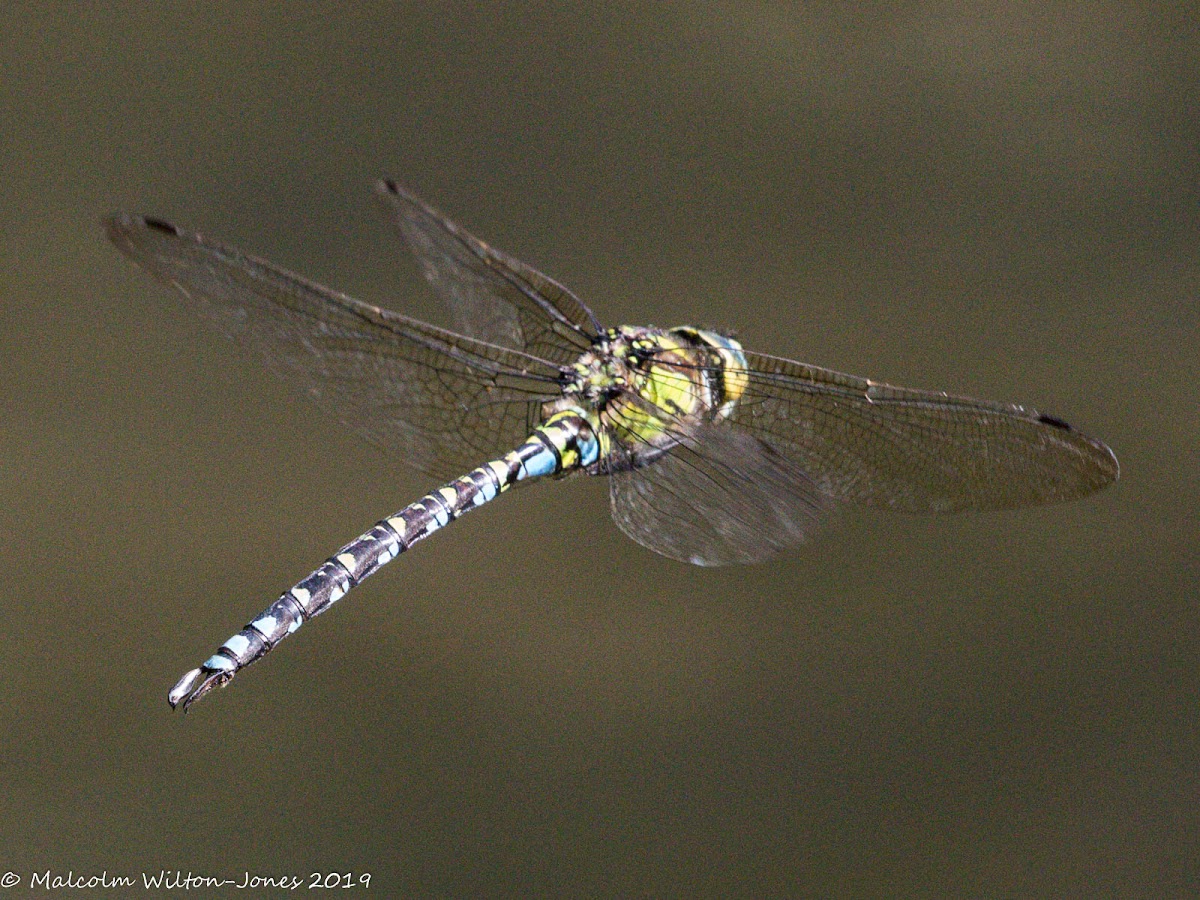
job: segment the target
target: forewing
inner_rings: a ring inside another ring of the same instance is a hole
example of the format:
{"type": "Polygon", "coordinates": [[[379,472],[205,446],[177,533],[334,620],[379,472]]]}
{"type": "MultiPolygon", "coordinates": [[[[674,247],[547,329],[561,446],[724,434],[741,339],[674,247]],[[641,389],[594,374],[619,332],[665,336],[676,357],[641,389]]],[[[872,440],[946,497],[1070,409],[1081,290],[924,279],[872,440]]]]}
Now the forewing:
{"type": "Polygon", "coordinates": [[[454,313],[459,327],[468,335],[504,347],[524,351],[556,363],[571,365],[590,346],[600,327],[589,309],[565,287],[525,264],[485,244],[402,187],[388,180],[377,184],[377,193],[388,206],[401,232],[423,268],[426,278],[454,313]]]}
{"type": "Polygon", "coordinates": [[[264,261],[157,220],[123,215],[104,221],[112,243],[158,279],[179,289],[192,307],[221,332],[256,350],[273,372],[297,384],[339,420],[380,445],[399,451],[405,461],[437,477],[449,477],[519,443],[537,420],[542,402],[558,395],[558,367],[534,357],[465,337],[347,297],[308,281],[264,261]]]}
{"type": "Polygon", "coordinates": [[[1114,454],[1105,444],[1081,434],[1062,421],[1029,408],[901,388],[766,355],[746,353],[749,366],[747,391],[732,413],[731,422],[773,448],[811,476],[819,490],[835,499],[916,512],[1007,508],[1077,499],[1116,481],[1120,470],[1114,454]]]}
{"type": "Polygon", "coordinates": [[[609,480],[613,519],[626,535],[649,549],[679,561],[708,566],[760,562],[805,541],[815,531],[829,503],[801,467],[752,435],[718,423],[698,426],[681,426],[676,435],[678,444],[665,455],[645,466],[615,472],[609,480]]]}

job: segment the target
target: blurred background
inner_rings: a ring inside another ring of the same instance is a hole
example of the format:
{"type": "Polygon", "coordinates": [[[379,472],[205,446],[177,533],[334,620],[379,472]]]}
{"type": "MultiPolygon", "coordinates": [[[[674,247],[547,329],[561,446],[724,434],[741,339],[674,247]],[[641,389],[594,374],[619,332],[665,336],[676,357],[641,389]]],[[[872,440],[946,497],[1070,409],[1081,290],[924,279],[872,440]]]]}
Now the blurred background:
{"type": "Polygon", "coordinates": [[[1173,3],[806,5],[738,1],[720,4],[344,4],[35,5],[7,10],[0,48],[4,189],[0,197],[0,551],[6,575],[0,594],[0,866],[28,885],[33,874],[140,877],[166,870],[217,878],[341,873],[382,896],[1190,896],[1200,891],[1199,365],[1197,22],[1173,3]],[[378,176],[396,177],[481,237],[571,286],[605,322],[732,328],[749,347],[896,383],[1031,404],[1111,443],[1123,465],[1118,485],[1080,503],[1012,512],[927,518],[848,510],[817,544],[764,566],[710,571],[669,562],[626,540],[609,521],[605,484],[584,478],[521,490],[424,543],[184,719],[164,702],[175,680],[334,549],[434,486],[389,455],[323,423],[303,398],[201,322],[105,242],[97,220],[117,208],[153,214],[230,242],[363,299],[449,325],[369,191],[378,176]]]}

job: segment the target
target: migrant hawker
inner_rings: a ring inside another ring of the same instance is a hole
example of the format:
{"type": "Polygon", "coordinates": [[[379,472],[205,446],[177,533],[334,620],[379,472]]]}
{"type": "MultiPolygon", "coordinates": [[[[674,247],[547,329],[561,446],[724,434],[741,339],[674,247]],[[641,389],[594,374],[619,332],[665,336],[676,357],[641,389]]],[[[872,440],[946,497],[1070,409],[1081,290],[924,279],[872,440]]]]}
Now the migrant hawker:
{"type": "Polygon", "coordinates": [[[582,472],[608,477],[613,519],[632,540],[673,559],[706,566],[760,561],[807,539],[828,507],[843,500],[916,513],[1005,508],[1080,498],[1117,480],[1118,462],[1110,449],[1055,418],[1024,407],[901,388],[747,350],[733,337],[703,328],[603,327],[584,303],[559,283],[480,241],[390,180],[376,187],[430,283],[453,312],[463,333],[448,331],[326,289],[254,257],[152,218],[117,215],[104,223],[113,243],[156,278],[180,290],[189,305],[220,330],[256,350],[270,369],[304,387],[327,412],[433,477],[457,477],[369,529],[290,589],[169,691],[169,703],[185,708],[259,658],[386,563],[438,529],[523,481],[582,472]]]}

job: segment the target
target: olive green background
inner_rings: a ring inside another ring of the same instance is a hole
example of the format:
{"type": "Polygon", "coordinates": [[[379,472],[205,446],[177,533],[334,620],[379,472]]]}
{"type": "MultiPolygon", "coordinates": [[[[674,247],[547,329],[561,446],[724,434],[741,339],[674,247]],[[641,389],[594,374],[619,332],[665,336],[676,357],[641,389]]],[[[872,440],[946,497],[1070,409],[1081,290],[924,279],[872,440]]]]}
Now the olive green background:
{"type": "Polygon", "coordinates": [[[0,36],[0,206],[0,563],[0,871],[132,876],[172,869],[211,877],[370,873],[372,896],[1175,897],[1200,893],[1200,479],[1197,23],[1165,4],[804,5],[734,2],[723,4],[206,4],[9,7],[0,36]],[[733,328],[749,347],[902,384],[1032,404],[1110,442],[1124,466],[1116,487],[1074,505],[930,519],[847,509],[815,545],[758,568],[705,570],[662,560],[625,539],[608,520],[604,483],[584,478],[521,490],[422,544],[184,719],[164,703],[173,682],[338,546],[434,485],[405,467],[403,447],[384,454],[346,433],[123,259],[102,237],[98,217],[121,207],[195,227],[364,299],[449,324],[368,190],[380,175],[398,178],[480,236],[572,286],[605,322],[733,328]]]}

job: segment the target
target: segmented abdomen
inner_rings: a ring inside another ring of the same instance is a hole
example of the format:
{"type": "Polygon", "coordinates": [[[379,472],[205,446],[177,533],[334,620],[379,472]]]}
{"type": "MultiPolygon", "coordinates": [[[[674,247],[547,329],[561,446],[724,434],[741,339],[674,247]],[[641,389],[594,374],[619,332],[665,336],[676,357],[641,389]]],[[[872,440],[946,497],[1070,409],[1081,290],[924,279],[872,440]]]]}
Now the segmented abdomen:
{"type": "Polygon", "coordinates": [[[239,671],[262,657],[309,619],[321,614],[361,581],[424,538],[474,508],[483,505],[522,480],[565,473],[594,463],[599,446],[586,420],[576,411],[567,410],[554,415],[516,449],[450,482],[381,521],[335,553],[309,575],[286,592],[222,646],[198,668],[188,672],[168,695],[173,708],[183,703],[185,709],[214,688],[227,683],[239,671]]]}

